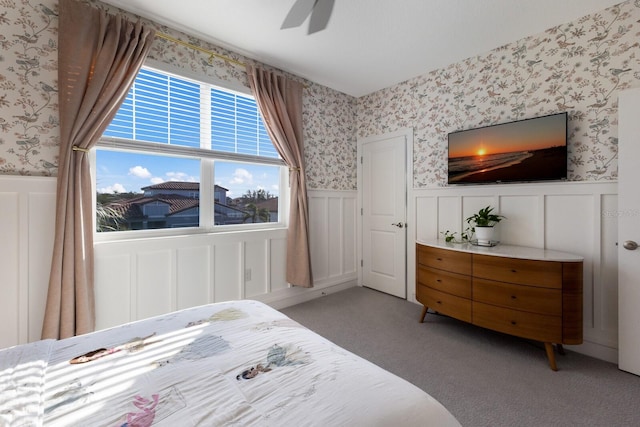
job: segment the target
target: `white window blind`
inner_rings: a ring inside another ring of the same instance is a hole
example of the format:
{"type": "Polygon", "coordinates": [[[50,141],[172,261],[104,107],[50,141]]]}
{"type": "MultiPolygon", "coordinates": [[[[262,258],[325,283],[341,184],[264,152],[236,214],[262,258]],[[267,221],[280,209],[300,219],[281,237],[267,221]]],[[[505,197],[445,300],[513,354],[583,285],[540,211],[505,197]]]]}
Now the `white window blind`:
{"type": "Polygon", "coordinates": [[[246,155],[273,158],[279,158],[265,128],[254,99],[201,82],[191,81],[183,77],[176,77],[143,67],[137,77],[117,115],[104,133],[105,137],[132,140],[138,142],[150,142],[197,148],[206,147],[216,151],[246,155]],[[202,123],[210,122],[210,129],[202,130],[202,123]],[[209,117],[202,117],[203,112],[210,113],[209,117]]]}

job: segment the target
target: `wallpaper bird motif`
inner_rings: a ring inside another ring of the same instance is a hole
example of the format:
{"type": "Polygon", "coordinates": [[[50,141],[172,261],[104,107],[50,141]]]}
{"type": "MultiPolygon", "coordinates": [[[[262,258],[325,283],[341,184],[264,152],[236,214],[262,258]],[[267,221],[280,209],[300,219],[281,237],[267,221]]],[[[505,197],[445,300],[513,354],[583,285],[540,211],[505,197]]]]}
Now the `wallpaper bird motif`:
{"type": "MultiPolygon", "coordinates": [[[[439,69],[431,71],[394,86],[357,99],[306,80],[303,107],[307,184],[310,189],[356,190],[357,139],[407,128],[414,128],[414,184],[416,188],[446,185],[447,134],[453,131],[565,111],[569,112],[569,179],[577,181],[617,180],[617,93],[627,88],[640,86],[640,0],[628,0],[616,6],[439,69]]],[[[55,176],[57,172],[59,135],[57,77],[57,0],[1,0],[0,10],[0,174],[13,175],[55,176]]],[[[164,40],[156,40],[149,60],[235,87],[248,87],[243,67],[217,59],[209,60],[207,55],[164,40]]],[[[155,23],[157,30],[243,62],[246,58],[155,23]]],[[[111,6],[92,0],[93,4],[117,13],[111,6]]]]}

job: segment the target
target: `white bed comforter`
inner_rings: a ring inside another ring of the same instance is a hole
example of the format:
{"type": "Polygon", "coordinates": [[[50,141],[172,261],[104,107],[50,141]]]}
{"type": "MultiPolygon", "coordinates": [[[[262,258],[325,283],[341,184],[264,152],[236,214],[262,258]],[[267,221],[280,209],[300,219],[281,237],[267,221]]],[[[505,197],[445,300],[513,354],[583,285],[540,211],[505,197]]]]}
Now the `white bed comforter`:
{"type": "Polygon", "coordinates": [[[441,404],[421,390],[404,380],[339,347],[264,304],[254,301],[235,301],[192,308],[98,332],[59,341],[45,340],[0,351],[0,425],[95,426],[316,426],[459,426],[458,422],[441,404]]]}

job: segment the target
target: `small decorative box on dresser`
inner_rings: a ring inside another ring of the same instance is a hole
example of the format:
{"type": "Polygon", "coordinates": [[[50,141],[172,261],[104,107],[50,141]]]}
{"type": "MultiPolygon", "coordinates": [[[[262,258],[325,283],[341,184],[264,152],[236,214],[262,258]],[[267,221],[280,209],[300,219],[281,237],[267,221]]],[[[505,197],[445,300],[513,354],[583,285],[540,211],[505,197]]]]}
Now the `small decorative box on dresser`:
{"type": "Polygon", "coordinates": [[[454,244],[436,240],[416,243],[416,298],[424,307],[419,322],[423,322],[429,308],[439,313],[479,326],[520,337],[544,342],[551,370],[557,370],[553,346],[555,343],[559,353],[563,353],[562,344],[581,344],[583,333],[582,307],[583,297],[583,258],[574,254],[535,248],[507,245],[481,247],[468,244],[454,244]]]}

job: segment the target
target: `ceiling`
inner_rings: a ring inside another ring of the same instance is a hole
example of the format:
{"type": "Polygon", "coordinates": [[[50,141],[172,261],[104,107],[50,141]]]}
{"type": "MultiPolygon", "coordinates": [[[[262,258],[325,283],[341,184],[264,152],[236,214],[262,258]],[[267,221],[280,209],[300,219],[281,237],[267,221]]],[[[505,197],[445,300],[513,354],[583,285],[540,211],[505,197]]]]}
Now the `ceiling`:
{"type": "Polygon", "coordinates": [[[243,55],[355,97],[359,97],[493,49],[560,24],[566,23],[621,2],[617,0],[337,0],[326,30],[307,35],[308,19],[301,27],[281,30],[280,26],[295,0],[102,0],[107,3],[234,51],[243,55]]]}

